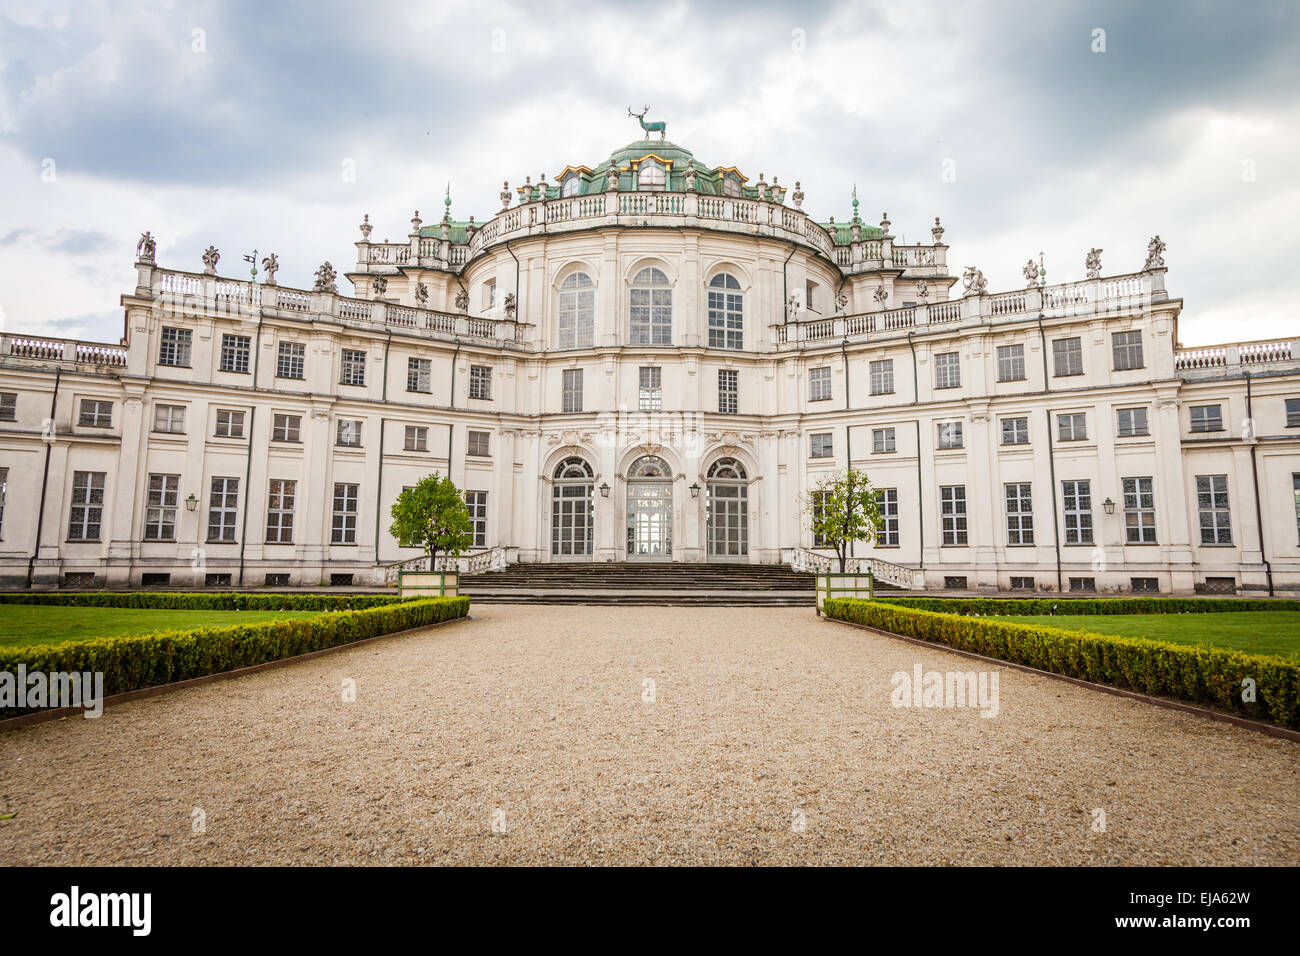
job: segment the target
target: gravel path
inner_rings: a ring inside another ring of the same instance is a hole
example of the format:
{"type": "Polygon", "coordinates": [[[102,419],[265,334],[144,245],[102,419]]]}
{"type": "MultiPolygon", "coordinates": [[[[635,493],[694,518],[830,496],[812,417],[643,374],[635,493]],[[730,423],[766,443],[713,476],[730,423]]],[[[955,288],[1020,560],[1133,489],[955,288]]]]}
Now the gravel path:
{"type": "Polygon", "coordinates": [[[527,863],[1296,864],[1300,859],[1300,745],[1007,669],[1000,672],[1000,713],[986,720],[973,708],[929,709],[890,706],[891,675],[898,670],[977,670],[979,662],[817,620],[810,609],[539,607],[497,605],[474,608],[474,620],[375,643],[293,666],[120,705],[96,721],[73,717],[0,734],[0,814],[17,810],[17,819],[0,824],[0,864],[527,863]],[[345,678],[356,681],[356,702],[342,701],[345,678]],[[195,808],[204,811],[204,832],[193,833],[195,808]]]}

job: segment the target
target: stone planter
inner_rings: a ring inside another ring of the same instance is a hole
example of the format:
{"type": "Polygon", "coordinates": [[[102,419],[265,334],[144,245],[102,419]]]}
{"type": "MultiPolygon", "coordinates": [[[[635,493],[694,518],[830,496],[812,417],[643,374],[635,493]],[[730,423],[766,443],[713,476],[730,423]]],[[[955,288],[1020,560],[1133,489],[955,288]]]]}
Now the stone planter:
{"type": "Polygon", "coordinates": [[[401,571],[398,583],[400,597],[425,597],[458,596],[458,585],[459,571],[401,571]]]}

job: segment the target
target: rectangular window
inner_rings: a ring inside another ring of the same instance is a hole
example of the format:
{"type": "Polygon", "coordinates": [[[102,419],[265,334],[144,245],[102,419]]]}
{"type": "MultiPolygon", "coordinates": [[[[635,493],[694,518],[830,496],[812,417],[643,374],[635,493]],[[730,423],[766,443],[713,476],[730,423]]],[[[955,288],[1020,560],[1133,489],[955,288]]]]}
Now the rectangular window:
{"type": "Polygon", "coordinates": [[[163,327],[161,331],[158,364],[168,366],[189,367],[191,363],[192,330],[186,329],[163,327]]]}
{"type": "Polygon", "coordinates": [[[945,422],[938,424],[938,448],[943,449],[956,449],[964,447],[963,422],[945,422]]]}
{"type": "Polygon", "coordinates": [[[346,447],[362,447],[362,420],[338,419],[336,426],[336,445],[346,447]]]}
{"type": "Polygon", "coordinates": [[[495,280],[489,280],[482,285],[481,305],[483,312],[490,312],[495,308],[497,295],[497,284],[495,280]]]}
{"type": "Polygon", "coordinates": [[[8,467],[0,467],[0,538],[3,538],[3,524],[7,489],[8,467]]]}
{"type": "Polygon", "coordinates": [[[816,311],[815,307],[816,303],[816,284],[810,280],[806,280],[805,291],[805,308],[810,311],[816,311]]]}
{"type": "Polygon", "coordinates": [[[1139,369],[1144,367],[1142,338],[1140,330],[1112,333],[1113,366],[1115,371],[1122,370],[1139,369]]]}
{"type": "Polygon", "coordinates": [[[898,547],[900,542],[899,511],[898,494],[896,488],[886,488],[877,490],[877,501],[881,522],[877,534],[876,542],[878,546],[898,547]]]}
{"type": "Polygon", "coordinates": [[[1293,494],[1298,538],[1300,536],[1300,473],[1293,473],[1293,494]]]}
{"type": "Polygon", "coordinates": [[[271,479],[268,484],[268,502],[266,536],[265,543],[292,544],[293,536],[294,511],[296,492],[296,480],[271,479]]]}
{"type": "Polygon", "coordinates": [[[488,493],[484,491],[469,491],[465,493],[467,508],[471,519],[473,538],[473,547],[482,548],[487,546],[487,499],[488,493]]]}
{"type": "Polygon", "coordinates": [[[826,433],[816,433],[810,435],[810,458],[833,458],[833,434],[828,432],[826,433]]]}
{"type": "Polygon", "coordinates": [[[1015,590],[1034,590],[1035,584],[1035,579],[1031,576],[1010,576],[1010,589],[1015,590]]]}
{"type": "Polygon", "coordinates": [[[563,369],[562,374],[562,413],[580,413],[583,408],[583,369],[563,369]]]}
{"type": "Polygon", "coordinates": [[[469,398],[479,400],[491,400],[492,368],[488,366],[472,365],[469,370],[469,398]]]}
{"type": "MultiPolygon", "coordinates": [[[[812,494],[812,515],[814,527],[821,518],[825,508],[825,503],[831,492],[821,491],[814,491],[812,494]]],[[[821,535],[814,532],[813,537],[813,548],[819,548],[827,546],[825,540],[821,535]]]]}
{"type": "Polygon", "coordinates": [[[301,343],[287,342],[280,342],[278,348],[276,377],[281,378],[302,380],[305,376],[305,345],[301,343]]]}
{"type": "Polygon", "coordinates": [[[331,537],[331,544],[356,545],[356,536],[358,509],[358,484],[334,483],[331,537]]]}
{"type": "Polygon", "coordinates": [[[16,421],[16,406],[17,394],[9,392],[0,392],[0,421],[16,421]]]}
{"type": "Polygon", "coordinates": [[[1005,492],[1008,545],[1030,545],[1034,543],[1033,517],[1031,483],[1010,483],[1005,485],[1005,492]]]}
{"type": "Polygon", "coordinates": [[[272,440],[283,442],[300,442],[301,416],[285,414],[274,414],[273,421],[272,440]]]}
{"type": "Polygon", "coordinates": [[[961,383],[960,372],[960,353],[956,352],[935,354],[935,387],[940,389],[959,387],[961,383]]]}
{"type": "Polygon", "coordinates": [[[1063,505],[1064,540],[1066,544],[1074,545],[1093,544],[1093,519],[1091,507],[1090,481],[1084,480],[1062,481],[1063,505]]]}
{"type": "Polygon", "coordinates": [[[1159,592],[1159,587],[1158,578],[1152,577],[1132,577],[1130,580],[1130,590],[1134,592],[1159,592]]]}
{"type": "Polygon", "coordinates": [[[467,434],[467,454],[476,457],[490,457],[490,433],[486,431],[469,430],[467,434]]]}
{"type": "Polygon", "coordinates": [[[1118,437],[1144,436],[1149,434],[1147,408],[1143,407],[1136,408],[1123,408],[1117,410],[1117,433],[1118,437]]]}
{"type": "Polygon", "coordinates": [[[832,396],[831,367],[820,367],[809,369],[810,401],[830,400],[832,396]]]}
{"type": "Polygon", "coordinates": [[[1126,542],[1137,544],[1157,543],[1156,532],[1153,481],[1151,477],[1122,478],[1122,490],[1126,535],[1126,542]]]}
{"type": "Polygon", "coordinates": [[[244,438],[244,432],[245,412],[240,410],[216,409],[215,437],[234,438],[244,438]]]}
{"type": "Polygon", "coordinates": [[[408,365],[407,391],[414,392],[431,393],[431,360],[409,357],[408,365]]]}
{"type": "Polygon", "coordinates": [[[1027,444],[1029,440],[1028,433],[1028,417],[1014,417],[1001,420],[1001,444],[1010,445],[1027,444]]]}
{"type": "Polygon", "coordinates": [[[1068,577],[1068,588],[1069,592],[1082,591],[1094,592],[1096,589],[1095,577],[1068,577]]]}
{"type": "Polygon", "coordinates": [[[966,491],[964,486],[940,486],[942,544],[947,545],[968,545],[968,532],[966,510],[966,491]]]}
{"type": "Polygon", "coordinates": [[[1070,413],[1057,415],[1058,429],[1058,440],[1063,441],[1078,441],[1087,439],[1086,422],[1086,415],[1082,413],[1070,413]]]}
{"type": "Polygon", "coordinates": [[[414,426],[405,426],[404,451],[424,452],[428,450],[427,440],[428,436],[428,427],[414,426]]]}
{"type": "Polygon", "coordinates": [[[891,453],[896,451],[896,437],[895,428],[872,429],[872,454],[891,453]]]}
{"type": "Polygon", "coordinates": [[[1223,430],[1223,424],[1221,406],[1217,405],[1194,406],[1190,407],[1190,431],[1195,432],[1217,432],[1223,430]]]}
{"type": "Polygon", "coordinates": [[[1053,340],[1054,376],[1061,377],[1079,375],[1083,375],[1083,362],[1082,341],[1081,337],[1072,337],[1053,340]]]}
{"type": "Polygon", "coordinates": [[[179,491],[179,475],[150,474],[148,481],[144,534],[144,541],[174,541],[179,491]]]}
{"type": "Polygon", "coordinates": [[[352,386],[365,386],[365,362],[366,356],[364,350],[343,349],[341,355],[341,369],[340,384],[352,386]]]}
{"type": "Polygon", "coordinates": [[[157,404],[155,408],[155,414],[153,430],[157,432],[181,434],[185,433],[185,414],[186,410],[184,406],[157,404]]]}
{"type": "Polygon", "coordinates": [[[68,537],[70,541],[96,541],[100,540],[106,473],[98,472],[74,471],[70,523],[68,537]]]}
{"type": "MultiPolygon", "coordinates": [[[[1286,427],[1300,427],[1300,398],[1285,400],[1286,423],[1286,427]]],[[[12,412],[9,419],[12,420],[12,412]]]]}
{"type": "Polygon", "coordinates": [[[944,581],[944,588],[948,590],[967,590],[967,576],[945,576],[944,581]]]}
{"type": "Polygon", "coordinates": [[[1002,382],[1009,381],[1022,380],[1026,378],[1025,370],[1024,345],[1016,344],[997,347],[997,356],[998,381],[1002,382]]]}
{"type": "Polygon", "coordinates": [[[872,360],[869,365],[870,391],[872,395],[890,394],[894,393],[894,372],[892,359],[872,360]]]}
{"type": "Polygon", "coordinates": [[[662,409],[662,369],[658,367],[640,367],[639,372],[639,410],[644,411],[658,411],[662,409]]]}
{"type": "Polygon", "coordinates": [[[236,525],[238,506],[239,479],[234,477],[212,477],[209,502],[207,542],[234,542],[236,538],[236,525]]]}
{"type": "Polygon", "coordinates": [[[711,281],[707,296],[708,347],[721,348],[737,350],[743,349],[744,318],[743,313],[743,296],[735,279],[729,275],[720,274],[711,281]]]}
{"type": "Polygon", "coordinates": [[[719,413],[726,414],[736,414],[738,410],[738,371],[724,369],[718,371],[718,403],[719,413]]]}
{"type": "Polygon", "coordinates": [[[79,422],[80,426],[97,427],[112,427],[112,402],[85,399],[80,402],[79,422]]]}
{"type": "Polygon", "coordinates": [[[250,369],[251,345],[251,337],[232,334],[223,334],[220,351],[220,370],[225,372],[248,373],[250,369]]]}
{"type": "Polygon", "coordinates": [[[1226,475],[1196,476],[1198,513],[1199,517],[1200,537],[1202,545],[1217,544],[1223,545],[1232,543],[1230,511],[1226,475]]]}

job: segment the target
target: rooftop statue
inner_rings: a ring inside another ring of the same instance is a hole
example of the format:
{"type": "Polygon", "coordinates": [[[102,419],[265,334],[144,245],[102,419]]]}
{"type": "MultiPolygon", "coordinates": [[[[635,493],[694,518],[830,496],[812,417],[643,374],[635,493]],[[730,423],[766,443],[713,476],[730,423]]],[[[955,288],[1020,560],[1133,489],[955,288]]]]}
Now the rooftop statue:
{"type": "Polygon", "coordinates": [[[138,243],[136,252],[138,260],[146,260],[151,262],[155,260],[156,246],[156,242],[150,232],[146,231],[141,237],[138,243]]]}
{"type": "Polygon", "coordinates": [[[1148,242],[1148,256],[1144,266],[1144,270],[1164,267],[1165,263],[1162,255],[1166,248],[1166,245],[1157,234],[1148,242]]]}
{"type": "Polygon", "coordinates": [[[1100,278],[1101,274],[1101,254],[1103,250],[1099,248],[1092,248],[1087,255],[1085,259],[1085,263],[1086,277],[1090,279],[1100,278]]]}
{"type": "Polygon", "coordinates": [[[637,118],[642,128],[647,135],[652,132],[659,132],[661,141],[665,140],[666,134],[666,123],[663,121],[658,121],[647,123],[643,118],[650,108],[648,104],[643,106],[643,111],[639,114],[634,112],[629,105],[628,114],[631,117],[637,118]]]}
{"type": "Polygon", "coordinates": [[[215,275],[217,264],[221,255],[215,246],[210,245],[203,253],[202,258],[205,268],[205,274],[215,275]]]}
{"type": "Polygon", "coordinates": [[[987,280],[981,270],[973,266],[967,266],[963,276],[963,287],[967,292],[979,295],[987,293],[987,280]]]}
{"type": "Polygon", "coordinates": [[[267,275],[266,284],[271,285],[276,285],[275,275],[279,268],[278,257],[276,254],[272,253],[262,259],[262,265],[267,275]]]}
{"type": "Polygon", "coordinates": [[[336,281],[337,274],[330,262],[326,261],[316,270],[313,291],[317,292],[338,293],[336,281]]]}

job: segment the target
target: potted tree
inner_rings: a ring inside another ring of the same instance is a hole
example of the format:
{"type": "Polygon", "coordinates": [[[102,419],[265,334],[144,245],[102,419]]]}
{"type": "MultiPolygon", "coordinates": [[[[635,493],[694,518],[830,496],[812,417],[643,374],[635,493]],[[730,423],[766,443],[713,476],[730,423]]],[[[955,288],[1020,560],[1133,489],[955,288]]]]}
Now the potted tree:
{"type": "Polygon", "coordinates": [[[865,473],[850,467],[846,472],[829,475],[815,485],[807,498],[806,507],[815,541],[835,552],[839,568],[838,573],[828,571],[818,575],[817,604],[819,611],[825,598],[835,596],[859,596],[864,588],[869,599],[874,597],[874,580],[870,569],[864,574],[848,573],[847,566],[850,547],[854,541],[870,541],[876,536],[881,520],[877,492],[865,473]]]}
{"type": "Polygon", "coordinates": [[[432,474],[399,495],[391,510],[393,520],[389,532],[406,546],[421,547],[429,557],[428,571],[403,571],[399,573],[399,589],[402,596],[415,595],[454,596],[458,594],[458,574],[455,568],[438,570],[437,559],[439,554],[455,559],[473,543],[472,523],[462,492],[450,478],[432,474]]]}

